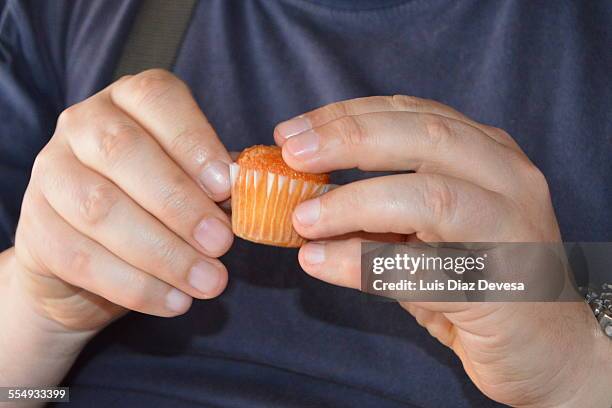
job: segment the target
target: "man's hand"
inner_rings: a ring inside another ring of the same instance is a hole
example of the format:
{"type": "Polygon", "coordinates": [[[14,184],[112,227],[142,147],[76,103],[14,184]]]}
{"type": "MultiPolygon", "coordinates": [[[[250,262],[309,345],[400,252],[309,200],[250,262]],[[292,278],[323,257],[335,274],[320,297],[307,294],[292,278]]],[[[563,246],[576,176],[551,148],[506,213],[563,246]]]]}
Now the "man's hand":
{"type": "MultiPolygon", "coordinates": [[[[299,206],[293,214],[294,227],[302,236],[315,241],[302,246],[299,255],[300,263],[307,273],[330,283],[360,289],[360,238],[324,241],[329,238],[357,232],[403,234],[405,239],[452,242],[557,242],[561,239],[545,178],[508,134],[501,130],[474,122],[451,108],[435,102],[403,96],[363,98],[331,104],[278,125],[275,131],[275,141],[283,147],[283,157],[290,166],[300,171],[321,172],[352,168],[374,171],[415,171],[415,173],[379,177],[347,184],[299,206]]],[[[404,307],[434,336],[458,355],[467,373],[481,391],[497,401],[516,406],[609,406],[612,401],[610,375],[612,351],[609,340],[603,336],[585,303],[402,303],[404,307]]]]}
{"type": "Polygon", "coordinates": [[[227,283],[227,270],[217,258],[228,250],[233,240],[229,218],[216,203],[227,199],[230,193],[229,170],[230,157],[184,83],[167,71],[151,70],[137,75],[124,77],[92,97],[69,108],[60,115],[54,135],[35,160],[30,183],[25,194],[14,247],[0,255],[0,386],[54,385],[59,382],[87,341],[107,324],[129,310],[165,317],[177,316],[189,310],[193,298],[206,299],[220,295],[227,283]]]}
{"type": "Polygon", "coordinates": [[[14,296],[24,296],[37,313],[67,330],[97,330],[128,309],[166,317],[179,315],[188,310],[193,298],[205,299],[217,296],[226,287],[227,271],[217,259],[229,249],[233,239],[227,215],[215,204],[229,197],[228,163],[232,160],[184,83],[167,71],[151,70],[134,76],[125,77],[88,99],[69,108],[60,115],[54,136],[36,159],[23,203],[14,252],[19,268],[12,273],[14,296]]]}

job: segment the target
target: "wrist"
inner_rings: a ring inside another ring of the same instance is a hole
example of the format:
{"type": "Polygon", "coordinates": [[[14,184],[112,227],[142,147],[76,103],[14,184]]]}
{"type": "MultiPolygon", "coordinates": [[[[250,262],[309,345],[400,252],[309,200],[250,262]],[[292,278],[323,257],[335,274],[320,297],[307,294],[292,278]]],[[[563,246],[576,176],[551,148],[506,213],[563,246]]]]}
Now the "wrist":
{"type": "Polygon", "coordinates": [[[589,330],[589,337],[591,340],[588,354],[581,356],[575,356],[580,360],[585,363],[582,378],[574,378],[580,385],[576,391],[568,401],[561,406],[571,408],[581,408],[586,406],[595,408],[599,407],[604,408],[612,407],[612,340],[604,334],[596,320],[592,318],[592,329],[589,330]]]}
{"type": "Polygon", "coordinates": [[[602,330],[598,327],[593,349],[592,374],[583,383],[582,387],[573,400],[570,407],[582,407],[586,406],[607,408],[612,407],[612,340],[604,334],[602,330]]]}
{"type": "Polygon", "coordinates": [[[0,365],[3,369],[0,374],[0,386],[46,386],[58,384],[61,380],[89,339],[93,336],[95,332],[73,332],[38,313],[29,296],[24,290],[19,277],[19,266],[11,249],[1,254],[0,267],[0,322],[2,329],[0,333],[0,365]]]}

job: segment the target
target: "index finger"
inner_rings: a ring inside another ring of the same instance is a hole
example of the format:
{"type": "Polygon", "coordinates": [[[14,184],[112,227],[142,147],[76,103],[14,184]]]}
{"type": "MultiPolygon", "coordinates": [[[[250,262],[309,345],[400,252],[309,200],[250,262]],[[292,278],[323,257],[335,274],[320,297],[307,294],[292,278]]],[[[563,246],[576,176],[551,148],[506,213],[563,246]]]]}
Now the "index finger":
{"type": "Polygon", "coordinates": [[[274,137],[277,144],[282,147],[286,139],[313,128],[321,126],[343,117],[382,112],[406,112],[432,114],[438,115],[465,123],[480,130],[497,142],[515,150],[520,150],[518,144],[505,132],[500,129],[479,123],[473,120],[449,106],[436,101],[403,95],[395,95],[391,96],[371,96],[336,102],[313,110],[277,125],[274,132],[274,137]]]}
{"type": "Polygon", "coordinates": [[[214,201],[222,201],[228,198],[230,193],[229,165],[232,161],[227,151],[219,139],[215,131],[201,110],[185,83],[167,71],[154,68],[134,76],[125,76],[107,89],[113,103],[128,114],[153,136],[170,157],[190,175],[208,194],[214,201]]]}

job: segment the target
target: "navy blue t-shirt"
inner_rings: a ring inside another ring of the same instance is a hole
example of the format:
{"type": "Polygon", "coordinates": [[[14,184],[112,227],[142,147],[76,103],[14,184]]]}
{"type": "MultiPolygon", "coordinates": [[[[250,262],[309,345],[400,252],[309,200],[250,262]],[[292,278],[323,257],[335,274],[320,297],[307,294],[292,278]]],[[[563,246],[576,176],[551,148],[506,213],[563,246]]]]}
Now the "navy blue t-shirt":
{"type": "MultiPolygon", "coordinates": [[[[481,122],[506,129],[547,176],[564,240],[612,241],[612,1],[299,0],[203,0],[198,3],[175,66],[175,73],[185,81],[229,150],[238,150],[256,143],[273,144],[272,131],[275,123],[331,102],[368,95],[408,94],[442,101],[481,122]]],[[[256,245],[239,239],[223,259],[230,272],[230,286],[218,300],[195,302],[188,314],[171,320],[132,313],[106,329],[90,343],[67,378],[73,402],[85,406],[184,406],[443,407],[496,406],[472,385],[454,354],[428,335],[407,313],[395,303],[372,301],[357,292],[324,284],[305,275],[296,262],[296,251],[256,245]]],[[[0,0],[0,234],[0,248],[11,247],[20,204],[34,157],[52,135],[57,115],[66,107],[86,98],[108,84],[139,3],[131,0],[0,0]]],[[[358,175],[349,171],[335,180],[346,183],[358,175]]]]}

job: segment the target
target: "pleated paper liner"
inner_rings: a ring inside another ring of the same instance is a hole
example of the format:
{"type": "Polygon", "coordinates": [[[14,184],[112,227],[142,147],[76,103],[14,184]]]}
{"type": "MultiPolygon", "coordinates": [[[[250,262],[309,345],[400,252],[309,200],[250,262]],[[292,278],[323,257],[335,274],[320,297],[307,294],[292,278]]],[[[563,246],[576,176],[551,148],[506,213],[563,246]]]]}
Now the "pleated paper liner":
{"type": "Polygon", "coordinates": [[[292,214],[295,208],[299,203],[322,194],[332,187],[328,184],[318,184],[273,173],[245,168],[233,162],[230,166],[230,175],[232,187],[232,227],[235,234],[243,239],[264,244],[287,247],[298,247],[305,243],[305,239],[299,236],[292,226],[292,214]]]}

